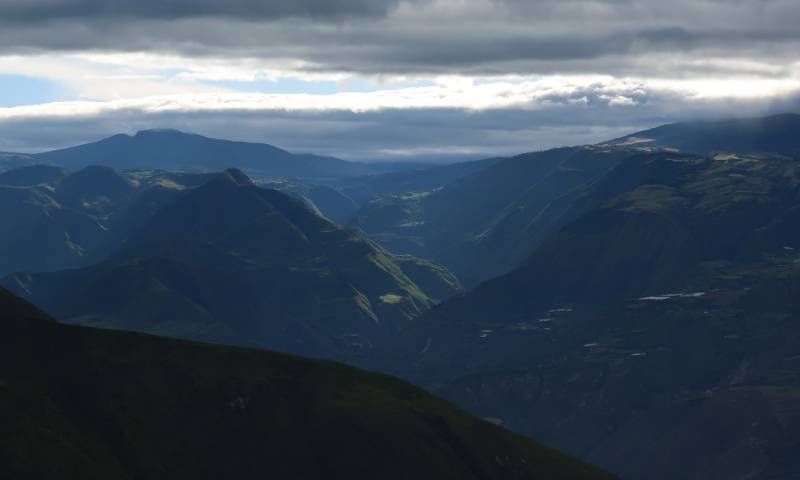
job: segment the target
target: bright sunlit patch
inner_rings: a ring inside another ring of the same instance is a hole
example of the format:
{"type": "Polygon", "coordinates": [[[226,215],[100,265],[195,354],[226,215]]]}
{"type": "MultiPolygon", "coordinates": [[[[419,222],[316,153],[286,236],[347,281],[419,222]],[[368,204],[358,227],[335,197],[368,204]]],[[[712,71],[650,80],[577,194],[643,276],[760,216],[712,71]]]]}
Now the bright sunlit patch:
{"type": "Polygon", "coordinates": [[[390,304],[397,304],[401,302],[403,297],[400,296],[395,294],[385,294],[380,297],[380,298],[383,303],[390,304]]]}

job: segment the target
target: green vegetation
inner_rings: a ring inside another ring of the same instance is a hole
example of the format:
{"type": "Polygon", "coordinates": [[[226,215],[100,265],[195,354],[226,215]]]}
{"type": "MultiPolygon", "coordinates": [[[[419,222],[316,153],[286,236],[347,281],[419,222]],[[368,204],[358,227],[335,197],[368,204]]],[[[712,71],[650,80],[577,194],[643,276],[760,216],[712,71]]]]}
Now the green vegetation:
{"type": "Polygon", "coordinates": [[[387,294],[380,296],[381,301],[385,303],[391,304],[395,304],[400,302],[401,300],[402,302],[402,297],[398,295],[392,294],[387,294]]]}
{"type": "Polygon", "coordinates": [[[625,212],[638,213],[666,213],[673,210],[681,208],[686,208],[689,204],[688,199],[680,194],[675,188],[661,185],[644,185],[631,192],[616,199],[608,206],[611,208],[618,208],[625,212]]]}
{"type": "Polygon", "coordinates": [[[0,289],[0,457],[0,477],[20,479],[120,479],[281,478],[304,479],[335,478],[368,479],[506,479],[599,480],[613,477],[596,469],[454,409],[451,405],[399,380],[327,362],[306,360],[269,352],[183,342],[144,335],[61,325],[0,289]]]}

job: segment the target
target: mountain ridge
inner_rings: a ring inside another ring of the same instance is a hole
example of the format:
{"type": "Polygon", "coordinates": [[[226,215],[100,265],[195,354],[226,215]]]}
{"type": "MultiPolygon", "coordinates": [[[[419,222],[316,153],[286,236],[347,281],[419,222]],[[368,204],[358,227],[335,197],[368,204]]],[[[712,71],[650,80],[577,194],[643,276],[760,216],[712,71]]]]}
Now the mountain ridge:
{"type": "Polygon", "coordinates": [[[532,477],[555,480],[612,479],[608,474],[466,414],[415,387],[395,379],[328,362],[315,361],[268,352],[185,342],[126,332],[115,332],[61,324],[0,288],[0,454],[0,476],[12,478],[62,479],[68,477],[87,479],[129,478],[251,478],[270,474],[282,478],[388,478],[519,479],[532,477]]]}
{"type": "Polygon", "coordinates": [[[440,301],[420,287],[445,297],[460,291],[460,283],[447,270],[431,262],[391,254],[364,237],[336,225],[315,213],[303,202],[278,191],[259,188],[241,171],[229,169],[197,187],[181,191],[129,235],[104,261],[78,269],[47,273],[16,273],[3,278],[2,284],[71,323],[135,330],[194,339],[261,346],[269,349],[367,364],[383,356],[383,348],[399,330],[440,301]]]}
{"type": "Polygon", "coordinates": [[[604,143],[607,144],[648,146],[662,148],[675,148],[683,151],[701,154],[730,153],[753,154],[776,154],[794,156],[800,155],[800,141],[797,136],[800,129],[800,114],[786,113],[763,117],[758,117],[673,123],[634,133],[604,143]]]}
{"type": "Polygon", "coordinates": [[[369,169],[363,165],[331,157],[308,154],[294,154],[269,144],[218,139],[171,129],[152,129],[138,131],[135,135],[117,134],[91,143],[30,155],[33,160],[40,163],[52,164],[75,170],[91,165],[109,166],[118,170],[147,169],[200,171],[218,171],[228,167],[240,168],[257,174],[281,177],[316,178],[353,176],[368,173],[369,169]]]}

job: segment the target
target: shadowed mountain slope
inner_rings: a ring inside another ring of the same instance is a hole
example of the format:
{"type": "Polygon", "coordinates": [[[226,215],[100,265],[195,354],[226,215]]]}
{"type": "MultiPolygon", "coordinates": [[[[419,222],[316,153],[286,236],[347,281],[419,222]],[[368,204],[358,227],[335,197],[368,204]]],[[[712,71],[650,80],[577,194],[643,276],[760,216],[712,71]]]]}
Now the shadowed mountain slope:
{"type": "Polygon", "coordinates": [[[493,425],[457,411],[447,403],[401,381],[339,365],[266,352],[184,342],[145,335],[62,325],[0,288],[0,455],[0,477],[20,479],[96,479],[127,478],[150,479],[274,478],[503,479],[601,480],[611,476],[493,425]]]}
{"type": "Polygon", "coordinates": [[[3,220],[0,230],[0,276],[15,271],[50,271],[84,266],[103,259],[164,205],[175,199],[184,190],[209,180],[209,175],[156,172],[130,172],[121,174],[107,167],[91,166],[71,174],[60,167],[46,166],[34,166],[0,173],[0,210],[3,220]]]}
{"type": "Polygon", "coordinates": [[[518,265],[539,243],[572,218],[565,215],[585,191],[622,160],[642,153],[638,148],[588,147],[564,148],[494,160],[489,165],[437,189],[384,196],[373,200],[363,208],[351,223],[391,250],[433,259],[447,266],[469,286],[506,272],[518,265]]]}
{"type": "Polygon", "coordinates": [[[383,345],[392,341],[394,335],[440,299],[457,293],[460,284],[446,269],[427,261],[395,256],[318,215],[300,201],[279,192],[256,187],[241,171],[229,170],[206,183],[188,191],[159,210],[106,261],[83,269],[41,274],[14,274],[3,281],[5,285],[68,322],[133,330],[191,338],[261,346],[282,351],[367,363],[383,353],[383,345]]]}
{"type": "Polygon", "coordinates": [[[434,166],[410,164],[405,171],[400,169],[401,165],[370,164],[375,173],[360,176],[329,179],[320,183],[303,182],[291,179],[254,176],[255,182],[261,186],[286,192],[301,198],[315,209],[335,222],[344,225],[348,224],[363,206],[371,200],[395,195],[429,191],[438,189],[472,173],[479,171],[493,164],[498,158],[434,166]],[[399,170],[386,173],[378,173],[383,169],[391,169],[399,170]]]}
{"type": "Polygon", "coordinates": [[[800,262],[800,231],[796,223],[800,201],[800,169],[797,162],[780,157],[717,156],[713,158],[666,152],[655,152],[622,161],[576,203],[584,212],[535,250],[518,268],[436,308],[418,320],[410,330],[411,343],[403,351],[415,352],[398,364],[415,366],[405,374],[435,388],[448,398],[482,416],[497,417],[508,426],[630,478],[661,480],[681,478],[797,478],[800,369],[797,364],[800,262]]]}
{"type": "Polygon", "coordinates": [[[346,224],[359,208],[357,202],[336,188],[326,185],[319,185],[284,179],[271,179],[257,180],[258,185],[265,188],[277,190],[291,195],[302,200],[318,213],[338,224],[346,224]]]}
{"type": "Polygon", "coordinates": [[[0,257],[0,275],[17,270],[28,270],[33,271],[63,269],[76,266],[85,261],[92,251],[99,248],[111,239],[111,235],[97,219],[87,214],[63,207],[50,196],[51,192],[41,188],[26,188],[0,185],[0,249],[3,253],[0,257]]]}
{"type": "Polygon", "coordinates": [[[48,165],[32,165],[34,166],[24,167],[7,171],[0,173],[0,185],[14,186],[19,187],[29,187],[43,184],[54,185],[58,183],[69,175],[69,171],[60,167],[48,165]]]}

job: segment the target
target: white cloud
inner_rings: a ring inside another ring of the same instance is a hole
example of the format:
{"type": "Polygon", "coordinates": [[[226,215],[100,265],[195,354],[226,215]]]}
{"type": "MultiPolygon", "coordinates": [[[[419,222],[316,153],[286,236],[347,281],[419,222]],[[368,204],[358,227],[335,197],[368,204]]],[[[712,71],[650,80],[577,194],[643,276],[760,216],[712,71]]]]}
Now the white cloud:
{"type": "Polygon", "coordinates": [[[163,70],[154,69],[138,63],[136,57],[130,58],[128,62],[109,63],[97,61],[90,56],[75,54],[41,54],[37,55],[14,55],[0,56],[0,74],[32,77],[50,80],[71,92],[75,97],[85,99],[107,100],[169,94],[226,92],[230,89],[185,80],[175,76],[164,75],[163,70]]]}
{"type": "Polygon", "coordinates": [[[665,81],[592,75],[488,78],[442,78],[427,86],[322,94],[272,94],[229,92],[171,94],[99,101],[78,101],[0,108],[0,151],[35,151],[71,145],[117,133],[131,133],[139,129],[168,127],[220,137],[271,143],[297,151],[311,151],[354,159],[406,158],[411,155],[441,157],[509,154],[570,144],[595,142],[671,121],[739,115],[756,115],[797,109],[800,83],[788,80],[759,87],[760,81],[749,79],[698,82],[687,78],[665,81]]]}
{"type": "MultiPolygon", "coordinates": [[[[291,93],[285,94],[249,93],[222,91],[203,92],[199,87],[196,92],[127,98],[123,95],[109,95],[109,101],[78,101],[0,108],[0,119],[30,117],[95,115],[111,111],[134,110],[150,113],[223,111],[340,111],[365,112],[388,109],[458,109],[467,110],[518,109],[533,110],[556,104],[580,105],[593,102],[614,106],[634,106],[652,97],[671,95],[694,100],[732,100],[780,98],[800,90],[800,81],[791,79],[775,80],[672,80],[616,79],[606,76],[549,76],[526,80],[475,81],[471,78],[445,77],[438,79],[435,85],[371,91],[324,94],[291,93]]],[[[102,83],[107,83],[110,90],[115,82],[124,85],[129,81],[145,90],[152,80],[148,77],[126,76],[102,76],[102,83]]],[[[181,92],[184,85],[173,85],[181,92]]],[[[94,77],[84,76],[89,82],[94,77]]]]}

